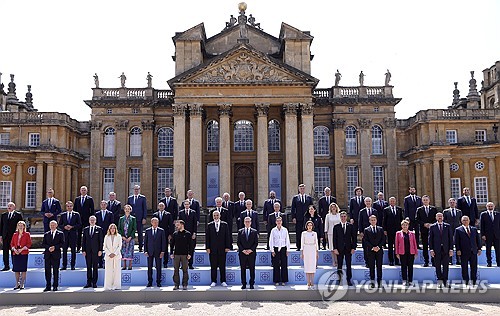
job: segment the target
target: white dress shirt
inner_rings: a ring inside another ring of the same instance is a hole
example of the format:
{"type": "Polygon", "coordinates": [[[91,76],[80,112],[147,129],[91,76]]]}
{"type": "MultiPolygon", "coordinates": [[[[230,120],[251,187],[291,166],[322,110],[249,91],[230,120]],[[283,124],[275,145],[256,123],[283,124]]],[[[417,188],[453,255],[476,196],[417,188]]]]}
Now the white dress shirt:
{"type": "Polygon", "coordinates": [[[283,227],[280,228],[282,229],[278,229],[278,227],[274,227],[271,231],[269,241],[269,245],[271,249],[274,249],[274,247],[278,247],[278,251],[281,251],[281,248],[285,247],[290,250],[290,241],[288,232],[287,228],[283,227]]]}

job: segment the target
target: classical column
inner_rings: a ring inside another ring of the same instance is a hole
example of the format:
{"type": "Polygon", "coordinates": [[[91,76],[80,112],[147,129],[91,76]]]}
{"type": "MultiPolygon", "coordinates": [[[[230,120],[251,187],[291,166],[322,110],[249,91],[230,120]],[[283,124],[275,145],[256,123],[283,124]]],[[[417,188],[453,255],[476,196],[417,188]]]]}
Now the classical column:
{"type": "Polygon", "coordinates": [[[22,162],[18,162],[16,166],[15,181],[15,197],[14,201],[18,210],[22,208],[23,208],[24,205],[22,196],[24,186],[23,183],[23,164],[22,162]]]}
{"type": "Polygon", "coordinates": [[[261,103],[255,105],[257,112],[257,178],[258,188],[255,200],[256,205],[260,205],[268,196],[269,184],[269,170],[268,147],[268,118],[269,104],[261,103]]]}
{"type": "Polygon", "coordinates": [[[231,104],[223,103],[225,104],[219,104],[219,176],[220,174],[219,183],[219,188],[221,193],[227,192],[231,192],[231,162],[230,158],[231,154],[231,147],[230,128],[231,104]]]}
{"type": "Polygon", "coordinates": [[[44,166],[43,162],[37,162],[36,177],[36,206],[41,208],[42,203],[44,196],[44,166]]]}
{"type": "Polygon", "coordinates": [[[447,202],[450,197],[451,199],[451,187],[450,166],[450,162],[451,158],[447,157],[443,159],[443,182],[444,192],[443,203],[448,206],[447,202]]]}
{"type": "MultiPolygon", "coordinates": [[[[90,174],[89,183],[84,185],[87,185],[89,190],[89,195],[90,195],[98,199],[102,197],[101,191],[102,187],[101,165],[100,164],[101,158],[103,151],[102,143],[103,137],[103,130],[101,132],[102,122],[98,121],[91,121],[91,137],[90,160],[90,174]]],[[[123,143],[117,142],[124,147],[126,147],[125,143],[123,143]]]]}
{"type": "Polygon", "coordinates": [[[358,122],[360,134],[360,150],[361,162],[360,183],[364,190],[364,195],[369,197],[373,196],[373,173],[370,160],[372,148],[371,147],[371,142],[370,127],[372,123],[371,119],[361,118],[357,120],[358,122]]]}
{"type": "Polygon", "coordinates": [[[203,167],[203,136],[202,117],[203,109],[202,104],[197,103],[189,104],[190,117],[189,158],[189,189],[193,190],[200,204],[204,204],[202,196],[203,189],[202,185],[203,167]]]}
{"type": "Polygon", "coordinates": [[[334,153],[335,181],[332,181],[331,184],[332,195],[336,196],[339,206],[343,208],[347,208],[347,203],[349,195],[347,191],[346,185],[343,184],[347,182],[346,179],[346,167],[344,163],[345,153],[345,134],[344,129],[345,123],[345,119],[335,118],[331,120],[334,131],[333,149],[334,153]]]}
{"type": "Polygon", "coordinates": [[[54,184],[54,164],[53,162],[49,162],[47,163],[46,178],[46,185],[47,191],[49,188],[53,188],[55,191],[54,184]]]}
{"type": "Polygon", "coordinates": [[[79,180],[78,176],[79,176],[77,168],[71,168],[71,174],[72,190],[70,198],[71,201],[79,195],[79,180]]]}
{"type": "MultiPolygon", "coordinates": [[[[115,182],[115,193],[121,197],[122,201],[126,201],[126,199],[129,195],[129,183],[128,178],[127,157],[129,156],[129,152],[127,150],[128,136],[128,132],[129,120],[120,120],[116,122],[116,136],[115,140],[116,155],[115,182]]],[[[78,194],[79,190],[75,193],[78,194]]]]}
{"type": "MultiPolygon", "coordinates": [[[[383,120],[383,122],[385,129],[384,131],[386,144],[384,153],[385,152],[387,159],[387,166],[398,166],[397,154],[396,141],[397,138],[396,133],[396,129],[397,119],[393,117],[388,117],[383,120]]],[[[387,169],[385,183],[388,185],[384,188],[386,192],[398,192],[399,184],[400,179],[397,172],[392,172],[392,167],[386,168],[387,169]]],[[[411,178],[411,182],[415,181],[413,176],[413,178],[411,178]]],[[[407,169],[408,165],[405,166],[407,169]]]]}
{"type": "Polygon", "coordinates": [[[156,195],[152,194],[157,192],[153,187],[153,150],[154,146],[153,143],[154,139],[153,135],[153,131],[155,127],[155,124],[153,120],[144,120],[141,122],[143,131],[142,138],[142,151],[143,155],[142,157],[141,180],[141,193],[147,197],[148,206],[154,209],[157,200],[156,195]]]}
{"type": "Polygon", "coordinates": [[[185,198],[186,190],[186,166],[188,158],[186,155],[186,116],[187,104],[173,104],[172,107],[174,118],[174,155],[173,159],[174,187],[175,192],[181,201],[185,198]]]}
{"type": "Polygon", "coordinates": [[[463,168],[464,182],[462,185],[462,187],[466,187],[470,188],[471,187],[470,172],[470,159],[467,157],[465,157],[461,160],[463,160],[463,168]]]}
{"type": "Polygon", "coordinates": [[[438,158],[434,158],[432,162],[433,162],[433,169],[434,189],[434,205],[439,208],[443,207],[442,203],[441,188],[441,180],[440,163],[440,159],[438,158]]]}
{"type": "MultiPolygon", "coordinates": [[[[421,160],[417,160],[415,163],[416,176],[414,185],[417,191],[420,196],[425,192],[424,185],[425,187],[425,182],[423,178],[423,173],[424,175],[423,168],[424,168],[423,163],[421,160]]],[[[412,183],[409,184],[412,185],[412,183]]]]}
{"type": "Polygon", "coordinates": [[[285,103],[283,107],[285,115],[285,151],[286,155],[285,159],[286,185],[286,200],[285,205],[291,205],[292,198],[298,191],[298,155],[297,132],[297,115],[298,103],[285,103]]]}
{"type": "Polygon", "coordinates": [[[70,165],[66,165],[64,169],[65,171],[64,181],[65,185],[64,200],[60,202],[62,204],[69,200],[73,199],[72,198],[71,194],[72,180],[71,166],[70,165]]]}
{"type": "Polygon", "coordinates": [[[302,181],[306,186],[306,192],[313,194],[315,192],[309,192],[314,186],[314,150],[313,127],[313,106],[312,102],[307,104],[301,104],[301,116],[302,128],[301,132],[302,146],[302,181]]]}
{"type": "Polygon", "coordinates": [[[487,157],[489,162],[488,166],[489,178],[489,201],[497,202],[498,196],[498,191],[496,177],[497,177],[496,172],[496,166],[495,157],[487,157]]]}

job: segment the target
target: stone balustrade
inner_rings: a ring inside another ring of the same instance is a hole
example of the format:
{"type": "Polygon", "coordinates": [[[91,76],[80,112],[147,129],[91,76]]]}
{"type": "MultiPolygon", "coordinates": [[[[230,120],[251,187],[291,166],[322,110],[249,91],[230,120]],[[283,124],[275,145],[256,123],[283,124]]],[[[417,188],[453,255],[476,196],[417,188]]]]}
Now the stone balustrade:
{"type": "Polygon", "coordinates": [[[78,130],[83,131],[90,131],[90,122],[80,122],[72,118],[68,115],[64,113],[50,112],[0,112],[0,124],[11,125],[28,124],[55,125],[65,125],[78,130]]]}
{"type": "Polygon", "coordinates": [[[393,86],[355,86],[351,87],[337,86],[337,87],[317,89],[313,89],[313,96],[316,98],[324,98],[328,99],[343,98],[393,98],[392,90],[393,86]]]}
{"type": "Polygon", "coordinates": [[[173,98],[174,94],[172,90],[158,90],[151,88],[93,88],[93,100],[102,100],[125,99],[133,99],[156,100],[165,100],[173,98]]]}
{"type": "Polygon", "coordinates": [[[430,109],[420,111],[413,116],[407,119],[398,120],[397,125],[400,128],[406,128],[420,122],[425,122],[435,120],[500,120],[500,109],[430,109]]]}

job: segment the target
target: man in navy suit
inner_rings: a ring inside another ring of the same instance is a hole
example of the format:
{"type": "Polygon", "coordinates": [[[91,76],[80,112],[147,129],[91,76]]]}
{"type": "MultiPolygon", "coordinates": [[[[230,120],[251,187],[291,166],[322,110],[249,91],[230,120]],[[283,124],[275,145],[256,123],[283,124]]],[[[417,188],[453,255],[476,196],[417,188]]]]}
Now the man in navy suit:
{"type": "Polygon", "coordinates": [[[431,225],[429,229],[429,244],[430,254],[434,261],[437,279],[440,287],[443,286],[447,287],[449,267],[449,258],[453,256],[453,232],[451,226],[443,221],[444,217],[442,213],[437,213],[436,218],[437,222],[431,225]]]}
{"type": "Polygon", "coordinates": [[[135,184],[134,189],[134,194],[128,197],[127,204],[132,205],[132,210],[131,215],[136,216],[139,251],[139,252],[143,252],[143,227],[146,223],[147,213],[147,204],[146,197],[140,193],[140,186],[135,184]]]}
{"type": "Polygon", "coordinates": [[[282,219],[282,226],[286,228],[287,227],[286,214],[282,212],[281,211],[281,204],[277,202],[275,202],[273,212],[269,214],[267,220],[269,229],[268,234],[270,234],[270,231],[277,225],[276,220],[276,218],[281,217],[282,219]]]}
{"type": "MultiPolygon", "coordinates": [[[[227,222],[230,230],[231,242],[233,239],[232,235],[233,231],[233,224],[235,220],[238,227],[238,219],[239,213],[237,214],[235,210],[235,203],[230,200],[230,194],[226,191],[222,196],[223,199],[222,206],[227,209],[231,215],[231,222],[227,222]]],[[[233,247],[231,244],[231,249],[232,251],[233,247]]]]}
{"type": "Polygon", "coordinates": [[[462,278],[465,285],[468,285],[469,281],[469,274],[468,267],[470,263],[470,280],[472,280],[472,284],[475,285],[477,280],[477,268],[478,258],[481,254],[481,240],[476,227],[468,225],[470,222],[469,217],[464,215],[462,218],[462,225],[455,230],[454,237],[455,245],[457,253],[461,256],[461,262],[462,278]]]}
{"type": "Polygon", "coordinates": [[[410,223],[409,229],[414,230],[418,248],[421,249],[419,245],[419,241],[420,231],[419,226],[416,220],[416,213],[417,209],[423,205],[421,197],[417,196],[415,187],[409,187],[409,195],[404,198],[404,217],[409,219],[410,223]]]}
{"type": "MultiPolygon", "coordinates": [[[[325,222],[326,216],[329,212],[329,207],[331,203],[336,203],[336,198],[332,196],[331,195],[331,190],[329,187],[325,187],[324,190],[324,194],[318,201],[318,213],[321,217],[324,224],[325,222]]],[[[326,249],[326,238],[324,238],[322,244],[323,249],[326,249]]]]}
{"type": "Polygon", "coordinates": [[[52,275],[53,277],[52,290],[57,292],[59,281],[59,270],[61,254],[61,248],[64,243],[64,235],[61,231],[57,230],[57,221],[53,220],[49,224],[50,230],[44,234],[42,245],[44,249],[44,261],[46,286],[44,292],[50,291],[51,287],[52,275]]]}
{"type": "Polygon", "coordinates": [[[199,225],[200,219],[201,206],[199,202],[199,201],[194,198],[194,191],[190,190],[188,190],[187,193],[187,200],[189,200],[190,204],[190,209],[195,211],[196,215],[197,222],[199,225]]]}
{"type": "Polygon", "coordinates": [[[222,286],[227,286],[226,281],[226,255],[230,248],[231,243],[230,240],[229,229],[227,223],[221,220],[221,213],[216,209],[213,213],[213,221],[208,224],[206,235],[206,250],[209,256],[211,271],[211,287],[215,286],[217,281],[217,270],[219,267],[220,273],[220,281],[222,286]]]}
{"type": "Polygon", "coordinates": [[[173,218],[175,221],[178,217],[179,207],[177,200],[173,197],[172,198],[172,193],[171,189],[167,187],[164,191],[165,195],[165,197],[161,199],[160,198],[160,202],[164,203],[166,212],[170,213],[173,218]]]}
{"type": "Polygon", "coordinates": [[[15,210],[16,206],[14,202],[9,202],[7,206],[8,212],[4,212],[0,218],[0,242],[2,242],[3,256],[4,268],[0,271],[6,271],[10,270],[9,261],[9,253],[12,247],[10,247],[13,236],[17,229],[18,222],[23,220],[23,217],[21,213],[15,210]]]}
{"type": "Polygon", "coordinates": [[[389,203],[388,202],[384,200],[384,193],[382,192],[378,192],[377,196],[377,200],[372,203],[373,208],[374,208],[377,210],[378,214],[377,218],[380,225],[382,225],[385,213],[384,215],[384,209],[389,206],[389,203]]]}
{"type": "Polygon", "coordinates": [[[382,211],[384,212],[383,221],[384,234],[386,235],[387,239],[387,244],[389,264],[392,266],[395,264],[399,265],[399,261],[398,258],[395,258],[394,253],[395,242],[396,232],[401,229],[401,223],[403,219],[403,209],[396,205],[396,197],[389,197],[389,205],[382,211]]]}
{"type": "Polygon", "coordinates": [[[62,266],[61,270],[67,270],[67,250],[69,246],[71,253],[71,260],[70,262],[71,270],[75,270],[76,256],[76,246],[78,230],[80,229],[82,224],[80,214],[73,211],[73,206],[74,206],[72,201],[67,201],[65,207],[66,205],[66,212],[64,212],[60,215],[59,224],[59,228],[64,234],[63,254],[63,258],[62,266]]]}
{"type": "Polygon", "coordinates": [[[333,227],[333,244],[334,248],[333,251],[336,256],[337,254],[337,272],[339,275],[339,279],[338,284],[342,281],[343,276],[342,267],[345,258],[346,268],[346,279],[348,286],[352,286],[352,269],[351,264],[352,260],[352,256],[355,252],[357,245],[357,229],[349,222],[347,222],[347,214],[344,210],[340,214],[341,222],[333,227]]]}
{"type": "Polygon", "coordinates": [[[79,213],[81,218],[82,224],[78,231],[77,240],[77,252],[79,252],[81,248],[82,238],[82,232],[83,228],[89,225],[89,217],[95,215],[95,211],[93,198],[87,194],[89,189],[85,186],[80,187],[80,196],[76,197],[74,204],[74,211],[79,213]]]}
{"type": "Polygon", "coordinates": [[[295,224],[296,240],[296,244],[297,250],[301,250],[301,235],[304,230],[304,221],[305,215],[308,211],[310,205],[313,205],[313,201],[311,197],[305,193],[305,184],[300,184],[298,188],[299,188],[299,194],[295,195],[292,200],[291,211],[293,224],[295,224]]]}
{"type": "MultiPolygon", "coordinates": [[[[461,222],[462,214],[461,210],[456,207],[456,202],[455,198],[451,198],[448,200],[449,206],[449,208],[444,210],[443,212],[444,218],[444,222],[449,223],[452,231],[453,233],[457,227],[461,226],[461,222]]],[[[460,258],[461,257],[456,254],[456,264],[460,266],[460,258]]],[[[452,261],[453,257],[450,257],[450,264],[452,264],[452,261]]]]}
{"type": "Polygon", "coordinates": [[[90,287],[97,288],[98,272],[98,266],[101,255],[102,256],[104,237],[104,233],[101,227],[96,225],[96,218],[94,215],[89,218],[89,225],[83,229],[82,254],[85,258],[86,262],[87,274],[87,280],[86,284],[83,288],[88,288],[90,287]]]}
{"type": "Polygon", "coordinates": [[[215,208],[214,208],[209,211],[209,217],[207,220],[207,224],[214,219],[212,214],[216,211],[219,211],[220,220],[225,222],[227,223],[232,222],[232,215],[229,211],[229,210],[222,206],[223,200],[221,197],[216,197],[215,200],[215,208]]]}
{"type": "Polygon", "coordinates": [[[188,261],[189,263],[189,269],[194,269],[193,264],[193,257],[196,246],[197,224],[198,224],[196,216],[196,212],[190,208],[190,201],[186,199],[183,203],[185,209],[179,212],[179,219],[184,221],[184,227],[191,235],[192,240],[189,254],[190,256],[188,261]]]}
{"type": "Polygon", "coordinates": [[[47,191],[47,198],[42,202],[41,211],[40,213],[43,217],[44,232],[50,231],[49,223],[52,219],[57,221],[57,217],[62,211],[59,199],[54,198],[54,191],[51,187],[47,191]]]}
{"type": "MultiPolygon", "coordinates": [[[[259,234],[259,224],[258,213],[252,209],[253,205],[253,204],[252,200],[248,199],[245,202],[246,207],[246,211],[241,212],[240,217],[240,219],[244,219],[246,217],[250,217],[252,221],[251,222],[251,227],[254,228],[259,234]]],[[[243,228],[243,226],[239,228],[243,228]]],[[[244,224],[243,221],[242,224],[244,224]]]]}
{"type": "Polygon", "coordinates": [[[250,271],[250,278],[249,282],[250,286],[250,289],[254,289],[255,277],[255,271],[256,251],[258,244],[258,234],[256,230],[251,227],[252,220],[250,217],[246,217],[243,219],[244,227],[239,230],[237,240],[238,249],[241,275],[242,289],[246,289],[247,282],[246,277],[246,269],[248,268],[250,271]]]}
{"type": "MultiPolygon", "coordinates": [[[[360,210],[358,219],[357,224],[358,222],[358,230],[361,236],[364,253],[365,264],[367,268],[369,266],[368,261],[368,256],[366,244],[364,236],[363,236],[365,228],[370,227],[370,216],[375,215],[378,220],[379,214],[372,206],[372,199],[369,197],[365,197],[364,202],[366,207],[360,210]]],[[[385,243],[385,234],[384,236],[384,245],[385,243]]]]}
{"type": "Polygon", "coordinates": [[[263,211],[263,221],[266,226],[266,229],[268,233],[267,238],[267,240],[266,249],[269,250],[269,242],[270,232],[272,228],[273,227],[269,227],[268,219],[269,215],[270,214],[274,212],[274,205],[275,203],[279,203],[280,207],[280,212],[281,210],[281,202],[280,200],[276,198],[276,194],[275,191],[270,191],[269,195],[269,199],[268,199],[264,202],[263,211]]]}
{"type": "Polygon", "coordinates": [[[500,213],[495,210],[495,206],[493,202],[489,202],[485,205],[487,210],[482,212],[480,216],[481,237],[484,242],[485,240],[486,248],[487,266],[490,267],[492,266],[492,261],[491,248],[493,245],[495,249],[496,259],[496,263],[499,268],[500,266],[500,213]]]}
{"type": "MultiPolygon", "coordinates": [[[[167,238],[166,248],[165,252],[168,253],[168,246],[175,230],[174,225],[174,221],[173,217],[170,212],[165,211],[165,204],[161,201],[158,205],[158,211],[153,214],[153,218],[158,218],[159,222],[159,227],[163,229],[167,238]]],[[[163,256],[163,267],[166,268],[168,267],[168,256],[163,256]]]]}
{"type": "Polygon", "coordinates": [[[119,219],[121,215],[122,210],[121,203],[120,201],[116,200],[116,193],[114,192],[110,192],[109,195],[109,199],[107,202],[107,210],[108,210],[113,213],[113,223],[114,223],[118,226],[119,219]]]}
{"type": "MultiPolygon", "coordinates": [[[[100,210],[96,212],[96,217],[97,221],[96,225],[102,228],[104,236],[105,235],[106,235],[109,227],[113,222],[114,218],[113,213],[107,209],[108,204],[106,200],[102,200],[100,203],[100,210]]],[[[102,254],[99,259],[99,263],[98,267],[103,269],[104,257],[102,254]]]]}
{"type": "Polygon", "coordinates": [[[366,207],[365,202],[364,203],[365,198],[363,195],[363,188],[361,187],[355,187],[354,192],[355,196],[350,199],[349,204],[349,210],[350,222],[356,227],[358,227],[358,222],[359,214],[360,210],[366,207]]]}
{"type": "Polygon", "coordinates": [[[429,255],[428,251],[429,245],[429,229],[432,224],[436,222],[437,209],[433,206],[430,205],[430,197],[426,195],[422,196],[422,201],[423,205],[417,209],[416,217],[415,221],[419,224],[422,241],[423,249],[424,263],[424,267],[429,267],[429,255]]]}
{"type": "Polygon", "coordinates": [[[373,288],[375,287],[375,267],[377,271],[377,281],[378,287],[381,287],[382,273],[383,250],[384,240],[385,240],[384,235],[383,228],[377,225],[377,219],[376,215],[372,215],[369,217],[370,225],[366,229],[365,227],[363,234],[365,242],[365,246],[368,259],[368,264],[371,283],[370,287],[373,288]]]}
{"type": "Polygon", "coordinates": [[[245,193],[240,191],[238,195],[239,199],[238,201],[234,202],[234,207],[236,222],[238,229],[239,229],[244,226],[243,220],[240,220],[240,216],[241,212],[245,211],[246,209],[245,197],[245,193]]]}
{"type": "Polygon", "coordinates": [[[155,262],[156,276],[156,283],[157,287],[161,287],[162,264],[162,260],[165,254],[166,248],[166,236],[165,231],[159,226],[159,219],[154,216],[151,220],[151,227],[145,230],[145,249],[144,253],[147,258],[148,264],[148,280],[147,287],[151,287],[153,280],[153,261],[155,262]]]}
{"type": "Polygon", "coordinates": [[[463,190],[463,196],[459,198],[458,197],[457,205],[458,209],[462,210],[463,215],[468,216],[470,219],[471,225],[474,226],[478,224],[479,222],[479,212],[476,198],[470,196],[470,190],[468,187],[464,187],[463,190]]]}

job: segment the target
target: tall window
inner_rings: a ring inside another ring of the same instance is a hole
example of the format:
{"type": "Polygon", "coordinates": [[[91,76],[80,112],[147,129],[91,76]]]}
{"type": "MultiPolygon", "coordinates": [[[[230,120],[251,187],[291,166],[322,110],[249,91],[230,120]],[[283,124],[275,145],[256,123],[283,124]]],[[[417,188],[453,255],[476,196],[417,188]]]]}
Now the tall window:
{"type": "Polygon", "coordinates": [[[173,149],[174,147],[173,142],[174,136],[174,132],[172,128],[167,128],[163,127],[165,128],[160,128],[158,131],[158,157],[173,157],[173,149]]]}
{"type": "Polygon", "coordinates": [[[165,168],[158,168],[157,175],[157,197],[158,201],[162,198],[164,197],[164,192],[165,188],[170,187],[168,188],[173,188],[173,168],[169,167],[165,168]]]}
{"type": "Polygon", "coordinates": [[[451,197],[458,199],[461,195],[461,183],[460,178],[451,178],[450,181],[451,193],[451,197]]]}
{"type": "Polygon", "coordinates": [[[372,154],[375,155],[379,155],[383,154],[383,137],[382,129],[380,126],[376,125],[372,127],[372,132],[371,130],[372,136],[372,154]]]}
{"type": "Polygon", "coordinates": [[[10,134],[8,133],[0,133],[0,145],[10,145],[10,134]]]}
{"type": "Polygon", "coordinates": [[[129,173],[129,194],[133,194],[134,191],[133,190],[135,185],[140,185],[141,181],[141,177],[140,168],[130,168],[129,173]]]}
{"type": "Polygon", "coordinates": [[[486,130],[475,130],[475,142],[485,142],[486,140],[486,130]]]}
{"type": "Polygon", "coordinates": [[[488,189],[487,178],[485,177],[475,177],[474,180],[474,186],[475,190],[476,200],[478,204],[484,204],[488,202],[488,189]]]}
{"type": "Polygon", "coordinates": [[[5,209],[7,208],[7,204],[11,201],[12,201],[12,181],[0,181],[0,208],[5,209]]]}
{"type": "Polygon", "coordinates": [[[268,126],[268,151],[271,152],[276,152],[280,151],[280,125],[278,121],[273,119],[273,120],[269,121],[268,126]]]}
{"type": "Polygon", "coordinates": [[[25,206],[25,208],[30,209],[34,209],[36,206],[36,182],[34,181],[27,181],[26,184],[25,206]]]}
{"type": "Polygon", "coordinates": [[[455,130],[446,130],[446,143],[450,144],[454,144],[457,143],[457,131],[455,130]]]}
{"type": "Polygon", "coordinates": [[[107,127],[104,133],[104,157],[115,157],[115,151],[116,145],[115,147],[116,136],[116,132],[114,128],[110,127],[107,127]]]}
{"type": "Polygon", "coordinates": [[[218,152],[219,150],[219,124],[216,120],[212,120],[208,122],[207,129],[207,151],[210,152],[218,152]]]}
{"type": "Polygon", "coordinates": [[[346,155],[357,155],[357,133],[356,128],[352,126],[348,126],[345,131],[346,143],[346,155]]]}
{"type": "Polygon", "coordinates": [[[374,166],[373,169],[373,183],[374,195],[372,196],[377,196],[378,192],[384,192],[384,168],[381,166],[374,166]]]}
{"type": "Polygon", "coordinates": [[[314,156],[329,156],[330,154],[329,137],[329,131],[327,127],[323,126],[318,126],[313,129],[314,156]]]}
{"type": "Polygon", "coordinates": [[[103,173],[103,199],[107,199],[109,195],[109,192],[114,192],[115,190],[114,186],[115,182],[115,169],[113,168],[104,168],[103,173]]]}
{"type": "Polygon", "coordinates": [[[253,127],[251,122],[246,120],[240,120],[235,123],[234,130],[234,152],[249,152],[254,150],[254,142],[253,127]]]}
{"type": "Polygon", "coordinates": [[[133,157],[137,157],[142,155],[142,130],[138,127],[134,127],[131,129],[130,136],[130,156],[133,157]]]}
{"type": "Polygon", "coordinates": [[[32,147],[38,147],[40,144],[40,134],[38,133],[29,133],[29,146],[32,147]]]}
{"type": "Polygon", "coordinates": [[[323,196],[324,190],[325,187],[330,186],[330,168],[328,167],[315,167],[314,170],[314,189],[317,196],[319,198],[323,196]]]}
{"type": "Polygon", "coordinates": [[[346,174],[347,178],[347,194],[348,198],[351,198],[354,194],[354,188],[358,186],[358,167],[356,166],[347,166],[346,174]]]}

